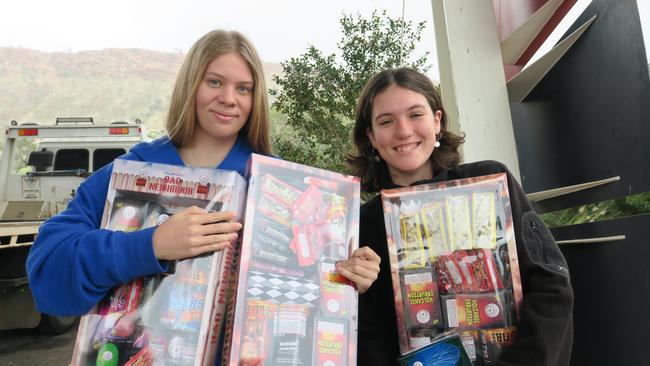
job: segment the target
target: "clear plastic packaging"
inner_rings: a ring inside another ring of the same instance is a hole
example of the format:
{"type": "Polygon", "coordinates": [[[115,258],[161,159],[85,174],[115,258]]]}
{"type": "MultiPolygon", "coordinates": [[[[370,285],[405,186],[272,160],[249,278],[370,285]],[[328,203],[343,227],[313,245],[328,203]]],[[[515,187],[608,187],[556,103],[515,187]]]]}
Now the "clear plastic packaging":
{"type": "MultiPolygon", "coordinates": [[[[220,341],[220,332],[225,322],[226,292],[230,283],[234,258],[232,249],[171,263],[167,273],[138,279],[115,288],[81,320],[71,365],[209,365],[214,362],[215,350],[220,341]]],[[[216,211],[235,211],[241,219],[246,190],[246,182],[237,172],[175,166],[117,159],[114,163],[101,228],[130,232],[158,225],[180,210],[193,205],[216,211]]]]}
{"type": "Polygon", "coordinates": [[[381,191],[391,266],[401,354],[406,354],[430,344],[438,335],[450,331],[459,335],[472,362],[490,364],[498,355],[498,350],[513,339],[505,336],[514,333],[517,320],[516,312],[522,300],[521,285],[511,210],[505,174],[477,177],[381,191]],[[495,345],[491,335],[497,335],[505,341],[495,345]]]}
{"type": "Polygon", "coordinates": [[[354,366],[356,362],[357,294],[353,286],[335,271],[335,262],[347,258],[358,246],[358,229],[360,192],[359,179],[255,154],[249,164],[249,185],[235,305],[229,308],[229,325],[225,345],[223,365],[291,365],[354,366]]]}

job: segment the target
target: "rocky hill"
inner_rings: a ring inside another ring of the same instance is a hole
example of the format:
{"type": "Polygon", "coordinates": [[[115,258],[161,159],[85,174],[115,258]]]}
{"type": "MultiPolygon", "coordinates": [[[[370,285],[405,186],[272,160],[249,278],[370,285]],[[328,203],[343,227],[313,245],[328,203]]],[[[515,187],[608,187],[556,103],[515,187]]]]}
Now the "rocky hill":
{"type": "MultiPolygon", "coordinates": [[[[98,121],[140,118],[150,129],[162,128],[164,117],[178,69],[185,54],[135,49],[107,49],[98,51],[62,52],[51,53],[19,48],[0,48],[0,126],[14,119],[20,122],[29,121],[53,123],[57,116],[92,116],[98,121]]],[[[270,83],[271,76],[281,72],[280,64],[264,64],[268,86],[273,87],[270,83]]]]}

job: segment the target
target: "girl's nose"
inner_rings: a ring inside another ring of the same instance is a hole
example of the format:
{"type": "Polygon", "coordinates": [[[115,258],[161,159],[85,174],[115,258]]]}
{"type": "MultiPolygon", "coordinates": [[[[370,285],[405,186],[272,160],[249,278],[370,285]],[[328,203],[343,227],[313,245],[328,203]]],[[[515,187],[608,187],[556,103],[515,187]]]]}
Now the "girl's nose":
{"type": "Polygon", "coordinates": [[[396,136],[400,138],[407,138],[411,136],[412,134],[412,127],[408,120],[402,119],[398,119],[396,125],[396,136]]]}
{"type": "Polygon", "coordinates": [[[230,105],[235,103],[235,92],[234,88],[229,87],[225,87],[220,89],[217,100],[222,103],[230,105]]]}

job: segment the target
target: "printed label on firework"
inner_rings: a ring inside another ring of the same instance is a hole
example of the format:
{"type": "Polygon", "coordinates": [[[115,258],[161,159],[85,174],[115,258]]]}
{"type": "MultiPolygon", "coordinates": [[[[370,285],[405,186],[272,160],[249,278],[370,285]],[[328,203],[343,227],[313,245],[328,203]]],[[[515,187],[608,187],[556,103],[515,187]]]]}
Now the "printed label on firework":
{"type": "Polygon", "coordinates": [[[347,366],[347,341],[348,337],[347,330],[347,322],[343,320],[327,319],[316,317],[314,328],[314,360],[313,365],[322,366],[347,366]]]}
{"type": "Polygon", "coordinates": [[[353,294],[352,287],[345,281],[344,283],[338,282],[344,279],[336,272],[335,267],[333,263],[323,262],[321,265],[321,295],[320,306],[321,314],[325,316],[347,318],[350,314],[350,299],[353,294]]]}
{"type": "Polygon", "coordinates": [[[498,294],[490,293],[484,294],[462,294],[442,296],[445,306],[445,310],[447,321],[448,328],[458,328],[498,326],[503,325],[504,319],[503,305],[498,294]]]}
{"type": "Polygon", "coordinates": [[[431,328],[441,325],[441,316],[437,298],[437,290],[435,281],[433,281],[431,270],[412,270],[404,273],[405,303],[406,309],[409,315],[406,319],[408,327],[427,327],[431,328]]]}
{"type": "Polygon", "coordinates": [[[483,360],[486,365],[490,365],[495,363],[503,348],[511,344],[514,339],[516,331],[516,327],[505,327],[507,328],[485,329],[480,330],[480,341],[483,360]]]}

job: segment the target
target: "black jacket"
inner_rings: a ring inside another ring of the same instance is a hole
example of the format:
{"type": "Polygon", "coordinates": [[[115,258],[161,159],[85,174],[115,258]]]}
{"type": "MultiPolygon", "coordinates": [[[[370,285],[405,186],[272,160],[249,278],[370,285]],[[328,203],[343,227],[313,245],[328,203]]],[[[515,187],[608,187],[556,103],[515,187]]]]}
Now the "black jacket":
{"type": "MultiPolygon", "coordinates": [[[[439,172],[433,179],[415,183],[421,184],[493,174],[503,172],[507,173],[509,193],[515,232],[523,292],[523,299],[515,342],[503,351],[497,364],[501,366],[520,365],[569,365],[573,336],[573,294],[566,262],[550,232],[533,210],[522,189],[504,165],[494,161],[482,161],[439,172]]],[[[370,246],[381,258],[379,277],[367,292],[360,296],[359,311],[358,366],[395,365],[399,354],[399,347],[393,290],[381,198],[377,196],[360,207],[360,244],[370,246]]],[[[386,188],[396,187],[387,183],[386,188]]]]}

